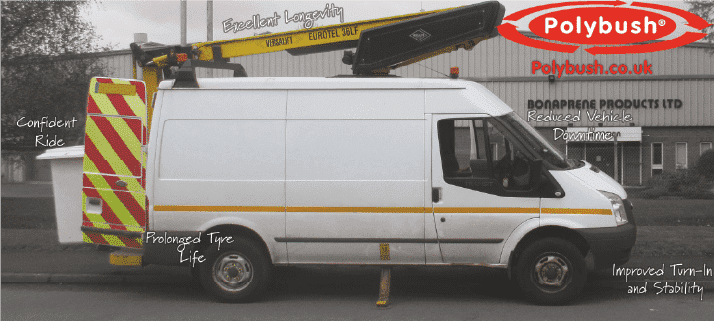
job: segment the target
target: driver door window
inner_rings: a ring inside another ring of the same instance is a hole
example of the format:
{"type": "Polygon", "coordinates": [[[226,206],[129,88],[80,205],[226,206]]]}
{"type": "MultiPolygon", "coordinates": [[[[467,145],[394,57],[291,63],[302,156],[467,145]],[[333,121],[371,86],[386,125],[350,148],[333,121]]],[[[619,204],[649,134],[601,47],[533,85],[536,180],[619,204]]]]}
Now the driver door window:
{"type": "Polygon", "coordinates": [[[437,122],[442,168],[445,182],[454,185],[474,190],[497,194],[504,191],[523,191],[531,188],[531,161],[512,144],[508,137],[486,119],[445,119],[437,122]]]}

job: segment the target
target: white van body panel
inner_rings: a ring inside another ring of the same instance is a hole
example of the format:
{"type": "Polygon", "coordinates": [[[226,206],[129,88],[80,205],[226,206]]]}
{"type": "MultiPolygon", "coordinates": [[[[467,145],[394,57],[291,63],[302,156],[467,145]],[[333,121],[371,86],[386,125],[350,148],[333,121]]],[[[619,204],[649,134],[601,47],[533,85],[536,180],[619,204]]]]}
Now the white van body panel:
{"type": "Polygon", "coordinates": [[[282,181],[285,176],[285,120],[166,120],[163,125],[162,144],[157,175],[161,182],[168,180],[213,181],[232,180],[262,181],[269,180],[282,181]],[[251,163],[250,167],[240,166],[251,163]]]}
{"type": "MultiPolygon", "coordinates": [[[[432,181],[431,177],[432,143],[432,114],[425,114],[424,127],[424,161],[425,159],[424,170],[425,181],[424,192],[425,209],[424,216],[424,239],[437,240],[438,236],[436,228],[436,223],[433,211],[433,207],[428,207],[432,202],[432,181]]],[[[444,263],[439,243],[424,243],[426,264],[439,264],[444,263]]]]}
{"type": "Polygon", "coordinates": [[[593,189],[609,191],[625,197],[624,190],[610,178],[585,168],[550,172],[566,192],[563,198],[525,198],[503,197],[446,184],[443,179],[436,126],[439,119],[501,116],[513,110],[481,85],[472,82],[442,79],[360,78],[331,79],[319,78],[235,78],[231,79],[198,79],[200,89],[171,89],[173,80],[160,83],[152,127],[147,168],[150,230],[203,231],[223,224],[240,225],[253,230],[263,238],[275,263],[414,264],[468,263],[475,264],[507,264],[509,255],[524,235],[538,227],[554,225],[573,229],[616,226],[613,215],[579,213],[579,210],[610,210],[610,202],[593,189]],[[541,208],[540,212],[443,212],[443,208],[541,208]],[[152,206],[258,207],[239,211],[232,208],[206,211],[182,209],[155,211],[152,206]],[[436,239],[501,239],[499,243],[440,243],[436,239]],[[389,238],[390,259],[380,259],[380,243],[389,238]],[[442,199],[432,204],[432,187],[442,188],[442,199]]]}
{"type": "Polygon", "coordinates": [[[385,120],[398,120],[403,119],[424,120],[424,90],[420,89],[405,90],[401,89],[384,90],[352,89],[333,89],[331,90],[289,90],[289,103],[287,111],[287,119],[294,120],[357,120],[362,119],[385,120]]]}
{"type": "Polygon", "coordinates": [[[207,89],[182,89],[167,91],[162,105],[170,108],[161,108],[160,120],[181,119],[235,120],[256,120],[261,119],[284,120],[286,113],[287,90],[242,90],[238,88],[230,91],[207,89]]]}
{"type": "MultiPolygon", "coordinates": [[[[287,91],[221,91],[207,90],[204,95],[198,95],[193,91],[177,90],[164,92],[163,99],[156,103],[168,108],[156,108],[160,111],[155,117],[152,128],[152,140],[157,143],[149,153],[150,166],[147,174],[153,183],[148,188],[151,205],[172,206],[195,206],[201,209],[177,209],[165,211],[155,211],[151,206],[150,217],[152,230],[182,231],[200,231],[212,224],[241,224],[263,236],[285,236],[285,211],[245,211],[237,212],[224,208],[237,206],[256,207],[285,207],[285,122],[287,91]],[[205,211],[211,207],[219,211],[205,211]]],[[[275,263],[287,261],[285,246],[266,239],[275,263]]]]}
{"type": "Polygon", "coordinates": [[[423,137],[424,133],[423,120],[287,120],[287,173],[286,180],[351,180],[392,181],[420,181],[423,186],[423,137]]]}
{"type": "Polygon", "coordinates": [[[395,239],[420,240],[424,238],[424,137],[423,90],[410,90],[368,91],[356,89],[319,91],[307,90],[290,90],[288,97],[286,172],[286,234],[290,263],[303,263],[424,264],[424,242],[404,243],[390,242],[390,260],[379,259],[379,239],[395,239]],[[410,208],[413,212],[391,213],[367,208],[393,207],[410,208]],[[338,108],[331,108],[324,103],[339,102],[338,108]],[[307,239],[318,239],[324,242],[303,242],[307,239]],[[373,243],[359,241],[363,239],[374,239],[373,243]]]}
{"type": "Polygon", "coordinates": [[[479,84],[475,83],[466,83],[464,89],[430,89],[426,91],[425,99],[426,113],[435,114],[470,114],[474,113],[485,114],[492,116],[500,116],[512,111],[507,105],[496,96],[479,84]]]}
{"type": "MultiPolygon", "coordinates": [[[[278,264],[288,264],[288,256],[286,244],[277,242],[272,238],[265,238],[269,236],[283,236],[285,219],[284,212],[277,213],[271,212],[187,212],[183,211],[175,212],[169,212],[165,215],[163,211],[154,213],[163,214],[156,219],[156,226],[161,228],[155,228],[151,230],[182,231],[206,231],[214,227],[222,225],[232,225],[243,226],[253,231],[262,237],[268,248],[273,263],[278,264]]],[[[203,240],[208,241],[208,237],[204,235],[203,240]]],[[[224,235],[218,235],[224,237],[224,235]]]]}
{"type": "MultiPolygon", "coordinates": [[[[576,177],[570,174],[573,170],[565,171],[550,171],[551,175],[558,182],[565,192],[565,196],[561,198],[542,198],[541,205],[541,226],[553,225],[576,229],[579,228],[612,227],[617,226],[615,219],[611,212],[612,206],[607,198],[593,190],[592,188],[576,177]],[[601,214],[588,214],[589,210],[601,211],[601,214]]],[[[586,171],[592,171],[587,168],[586,171]]]]}
{"type": "Polygon", "coordinates": [[[511,253],[516,247],[526,234],[540,227],[541,220],[538,218],[532,218],[527,220],[522,223],[517,227],[513,231],[508,237],[504,243],[499,262],[501,264],[509,264],[509,261],[511,253]]]}
{"type": "MultiPolygon", "coordinates": [[[[147,216],[147,230],[154,229],[155,225],[154,222],[155,212],[153,211],[154,199],[154,188],[158,154],[157,153],[156,147],[160,146],[159,131],[153,130],[149,132],[148,141],[149,145],[145,146],[147,154],[146,177],[146,196],[148,201],[147,216]]],[[[156,96],[153,102],[154,106],[153,116],[151,122],[150,129],[158,129],[161,122],[161,114],[164,95],[165,91],[157,91],[156,96]]]]}
{"type": "Polygon", "coordinates": [[[618,195],[623,199],[627,199],[627,193],[621,185],[603,171],[595,172],[589,169],[593,166],[589,163],[585,162],[585,166],[580,168],[567,171],[568,175],[575,177],[594,189],[613,193],[618,195]]]}

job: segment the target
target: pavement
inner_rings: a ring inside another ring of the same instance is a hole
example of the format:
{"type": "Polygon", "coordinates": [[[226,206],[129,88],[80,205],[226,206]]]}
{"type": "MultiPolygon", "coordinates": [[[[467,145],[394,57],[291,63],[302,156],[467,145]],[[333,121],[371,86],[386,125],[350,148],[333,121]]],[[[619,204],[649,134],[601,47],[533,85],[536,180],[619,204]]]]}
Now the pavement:
{"type": "MultiPolygon", "coordinates": [[[[94,245],[86,244],[58,244],[56,230],[50,229],[5,229],[1,230],[2,251],[1,255],[2,283],[83,283],[106,284],[116,283],[133,284],[183,284],[192,281],[188,267],[177,267],[149,265],[144,267],[122,267],[109,264],[110,251],[100,250],[94,245]]],[[[679,282],[694,282],[708,290],[714,289],[714,277],[703,272],[690,272],[676,276],[671,265],[682,264],[676,268],[692,268],[696,270],[714,269],[714,257],[690,256],[655,256],[641,257],[635,256],[623,267],[646,270],[652,268],[649,274],[641,275],[641,270],[630,275],[625,282],[625,277],[609,269],[589,274],[589,287],[624,289],[647,282],[668,282],[672,284],[679,282]],[[662,269],[662,274],[658,276],[658,269],[662,269]]],[[[349,269],[342,268],[342,272],[350,274],[349,269]]],[[[428,268],[424,268],[422,273],[430,274],[428,268]]],[[[440,274],[437,270],[432,274],[440,274]]],[[[483,276],[493,276],[489,273],[483,276]]]]}
{"type": "Polygon", "coordinates": [[[51,229],[2,229],[0,234],[2,249],[0,266],[2,272],[1,279],[2,283],[184,283],[190,280],[190,270],[185,267],[171,267],[150,265],[145,267],[130,267],[114,266],[109,263],[109,255],[111,251],[98,249],[96,245],[84,244],[58,244],[56,230],[51,229]]]}
{"type": "Polygon", "coordinates": [[[3,198],[53,198],[53,189],[52,182],[38,181],[28,181],[30,182],[14,183],[2,183],[0,187],[0,193],[3,198]]]}

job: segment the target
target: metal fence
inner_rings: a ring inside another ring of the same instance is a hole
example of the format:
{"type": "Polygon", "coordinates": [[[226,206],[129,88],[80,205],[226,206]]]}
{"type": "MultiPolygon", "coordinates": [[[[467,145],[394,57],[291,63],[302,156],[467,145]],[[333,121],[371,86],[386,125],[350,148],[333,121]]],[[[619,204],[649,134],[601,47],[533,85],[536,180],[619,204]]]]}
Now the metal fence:
{"type": "Polygon", "coordinates": [[[584,160],[592,164],[625,186],[636,186],[642,184],[642,170],[641,147],[640,142],[618,142],[616,148],[614,142],[596,143],[574,142],[567,145],[567,157],[578,160],[584,160]]]}
{"type": "Polygon", "coordinates": [[[42,181],[47,182],[51,181],[51,173],[49,160],[37,160],[36,157],[43,152],[31,151],[10,151],[6,150],[2,152],[2,183],[21,183],[31,181],[42,181]]]}
{"type": "Polygon", "coordinates": [[[27,164],[22,155],[18,154],[7,154],[3,153],[2,158],[2,183],[9,183],[24,182],[26,179],[27,164]]]}

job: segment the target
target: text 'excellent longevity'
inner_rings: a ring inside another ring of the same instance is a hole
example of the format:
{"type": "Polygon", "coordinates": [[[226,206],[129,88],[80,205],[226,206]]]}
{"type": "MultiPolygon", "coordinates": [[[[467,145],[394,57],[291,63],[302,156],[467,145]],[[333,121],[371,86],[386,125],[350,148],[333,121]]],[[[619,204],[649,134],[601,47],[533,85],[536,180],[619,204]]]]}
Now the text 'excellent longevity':
{"type": "Polygon", "coordinates": [[[344,11],[342,7],[335,7],[334,4],[326,4],[322,11],[319,10],[295,13],[291,15],[288,10],[284,10],[284,16],[279,16],[276,11],[272,17],[265,18],[261,18],[259,14],[253,15],[251,19],[246,21],[234,22],[232,18],[222,21],[223,27],[223,32],[227,33],[231,31],[236,32],[248,29],[260,29],[266,27],[277,27],[281,18],[284,17],[285,24],[291,23],[302,23],[303,28],[309,29],[315,26],[315,21],[327,18],[340,17],[340,23],[344,23],[344,11]]]}

